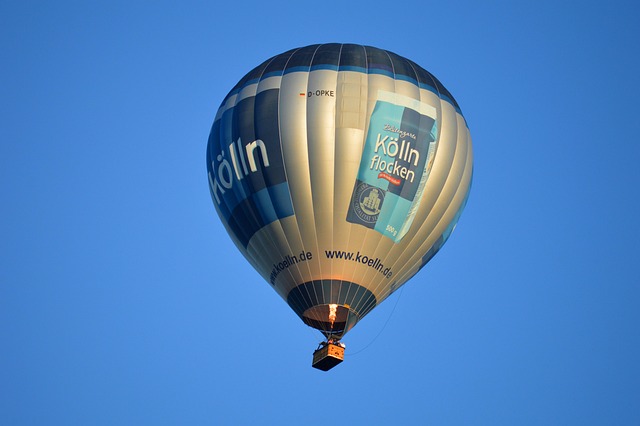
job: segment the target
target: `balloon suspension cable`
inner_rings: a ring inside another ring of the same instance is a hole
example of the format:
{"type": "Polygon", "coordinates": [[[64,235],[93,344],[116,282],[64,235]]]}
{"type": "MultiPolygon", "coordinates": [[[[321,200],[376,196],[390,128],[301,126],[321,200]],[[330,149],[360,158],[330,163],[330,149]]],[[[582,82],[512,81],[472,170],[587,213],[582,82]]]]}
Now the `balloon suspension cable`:
{"type": "Polygon", "coordinates": [[[380,330],[377,334],[367,345],[353,353],[350,354],[351,356],[356,355],[364,351],[375,342],[382,333],[390,321],[391,318],[396,309],[397,306],[404,290],[405,286],[402,286],[399,293],[393,308],[388,317],[386,321],[380,330]]]}

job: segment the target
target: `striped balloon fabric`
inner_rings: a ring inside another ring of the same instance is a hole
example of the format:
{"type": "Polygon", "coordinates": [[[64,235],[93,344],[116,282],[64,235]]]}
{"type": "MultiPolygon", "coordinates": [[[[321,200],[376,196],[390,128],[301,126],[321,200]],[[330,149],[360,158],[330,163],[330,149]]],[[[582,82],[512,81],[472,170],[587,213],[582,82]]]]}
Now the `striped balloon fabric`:
{"type": "Polygon", "coordinates": [[[455,99],[432,74],[411,61],[386,50],[354,44],[320,44],[294,49],[271,58],[248,73],[225,97],[215,117],[207,146],[207,169],[212,200],[220,219],[239,250],[307,325],[318,329],[330,339],[339,339],[363,317],[419,271],[431,259],[449,237],[465,205],[472,180],[472,146],[467,124],[455,99]]]}

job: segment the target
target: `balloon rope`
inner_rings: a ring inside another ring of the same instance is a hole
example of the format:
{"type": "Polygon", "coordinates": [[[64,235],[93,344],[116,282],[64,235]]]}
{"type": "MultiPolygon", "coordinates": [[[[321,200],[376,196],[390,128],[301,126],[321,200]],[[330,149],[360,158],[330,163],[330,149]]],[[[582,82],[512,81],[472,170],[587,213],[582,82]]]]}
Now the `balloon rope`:
{"type": "Polygon", "coordinates": [[[392,316],[395,311],[404,290],[405,285],[402,285],[400,291],[393,308],[388,317],[386,321],[376,336],[365,346],[361,349],[353,353],[348,353],[349,357],[356,355],[362,352],[372,345],[382,333],[388,324],[392,316]]]}

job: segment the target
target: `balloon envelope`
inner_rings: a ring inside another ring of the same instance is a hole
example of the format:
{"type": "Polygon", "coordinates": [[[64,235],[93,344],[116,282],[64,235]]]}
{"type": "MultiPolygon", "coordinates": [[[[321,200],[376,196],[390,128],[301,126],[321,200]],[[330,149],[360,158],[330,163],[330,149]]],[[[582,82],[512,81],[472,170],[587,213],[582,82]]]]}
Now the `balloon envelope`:
{"type": "Polygon", "coordinates": [[[297,48],[273,57],[249,72],[225,97],[216,115],[208,141],[207,163],[210,192],[218,215],[238,249],[304,322],[329,337],[342,338],[356,323],[415,274],[433,257],[450,235],[465,204],[472,178],[472,147],[468,129],[457,102],[434,76],[408,59],[378,48],[351,44],[324,44],[297,48]]]}

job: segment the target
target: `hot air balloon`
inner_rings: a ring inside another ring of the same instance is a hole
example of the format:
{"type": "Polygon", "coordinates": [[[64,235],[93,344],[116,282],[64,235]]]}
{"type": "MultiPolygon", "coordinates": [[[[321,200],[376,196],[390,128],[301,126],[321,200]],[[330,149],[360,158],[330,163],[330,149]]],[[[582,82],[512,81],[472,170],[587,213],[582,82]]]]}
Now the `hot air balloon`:
{"type": "Polygon", "coordinates": [[[217,112],[208,141],[206,160],[210,193],[218,215],[239,251],[307,325],[321,331],[327,340],[317,352],[313,365],[325,371],[342,360],[340,339],[378,305],[412,277],[434,256],[451,234],[467,201],[472,177],[472,146],[467,124],[455,99],[433,75],[408,59],[383,49],[353,44],[318,44],[290,50],[267,60],[246,74],[223,100],[217,112]]]}

